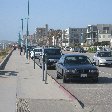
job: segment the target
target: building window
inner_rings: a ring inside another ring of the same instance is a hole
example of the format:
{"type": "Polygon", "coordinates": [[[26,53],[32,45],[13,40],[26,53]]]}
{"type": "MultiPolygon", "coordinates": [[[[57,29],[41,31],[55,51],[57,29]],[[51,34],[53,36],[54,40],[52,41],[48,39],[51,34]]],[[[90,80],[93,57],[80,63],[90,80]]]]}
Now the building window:
{"type": "Polygon", "coordinates": [[[105,35],[103,35],[103,38],[105,38],[105,35]]]}
{"type": "Polygon", "coordinates": [[[109,27],[103,27],[103,33],[108,33],[109,31],[109,27]]]}
{"type": "Polygon", "coordinates": [[[103,27],[103,30],[109,30],[109,27],[103,27]]]}

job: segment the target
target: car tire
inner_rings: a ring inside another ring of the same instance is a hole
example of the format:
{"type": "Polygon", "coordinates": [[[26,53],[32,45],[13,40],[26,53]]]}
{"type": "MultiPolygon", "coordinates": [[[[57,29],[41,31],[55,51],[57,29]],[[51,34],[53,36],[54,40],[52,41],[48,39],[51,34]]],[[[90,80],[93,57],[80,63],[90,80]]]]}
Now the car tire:
{"type": "Polygon", "coordinates": [[[57,77],[55,78],[60,79],[59,72],[57,72],[57,77]]]}

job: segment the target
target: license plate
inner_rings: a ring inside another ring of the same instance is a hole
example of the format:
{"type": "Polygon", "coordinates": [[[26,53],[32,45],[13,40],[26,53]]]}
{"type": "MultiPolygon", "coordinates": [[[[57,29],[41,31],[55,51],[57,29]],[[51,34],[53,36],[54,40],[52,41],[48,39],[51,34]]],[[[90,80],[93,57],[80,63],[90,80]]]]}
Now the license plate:
{"type": "Polygon", "coordinates": [[[81,77],[87,77],[87,74],[81,74],[81,77]]]}

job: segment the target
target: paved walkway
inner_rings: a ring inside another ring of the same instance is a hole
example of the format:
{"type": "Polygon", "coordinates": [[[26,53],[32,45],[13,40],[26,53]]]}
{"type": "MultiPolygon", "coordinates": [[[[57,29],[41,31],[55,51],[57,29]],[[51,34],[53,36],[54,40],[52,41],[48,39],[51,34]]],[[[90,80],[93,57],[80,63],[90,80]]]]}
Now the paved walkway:
{"type": "Polygon", "coordinates": [[[17,50],[15,50],[12,54],[4,70],[0,71],[0,112],[16,112],[16,102],[21,102],[21,100],[25,100],[28,104],[27,108],[31,111],[29,112],[82,112],[82,111],[81,107],[77,101],[77,100],[72,99],[61,87],[60,89],[60,85],[55,82],[49,75],[48,78],[47,83],[46,85],[44,81],[42,81],[42,70],[37,64],[34,70],[34,64],[32,60],[30,60],[28,61],[25,57],[25,55],[19,55],[19,51],[17,50]]]}

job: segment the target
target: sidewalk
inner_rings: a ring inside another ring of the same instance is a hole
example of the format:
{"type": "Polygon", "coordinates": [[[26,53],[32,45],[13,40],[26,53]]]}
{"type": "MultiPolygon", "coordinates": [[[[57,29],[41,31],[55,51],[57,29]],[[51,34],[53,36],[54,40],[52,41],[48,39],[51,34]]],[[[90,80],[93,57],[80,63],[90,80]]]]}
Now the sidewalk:
{"type": "Polygon", "coordinates": [[[32,60],[29,60],[29,63],[28,61],[25,57],[25,55],[19,55],[19,51],[17,50],[15,50],[12,54],[5,68],[1,73],[0,78],[0,112],[15,112],[16,108],[16,104],[17,100],[19,103],[18,103],[19,106],[23,104],[25,102],[27,102],[27,107],[30,111],[31,112],[82,112],[82,111],[81,107],[76,99],[75,100],[70,97],[64,90],[59,87],[61,86],[54,81],[49,75],[48,78],[47,83],[46,85],[44,81],[42,81],[42,69],[36,65],[34,70],[34,64],[32,60]],[[19,104],[21,101],[21,100],[24,101],[20,104],[19,104]]]}

